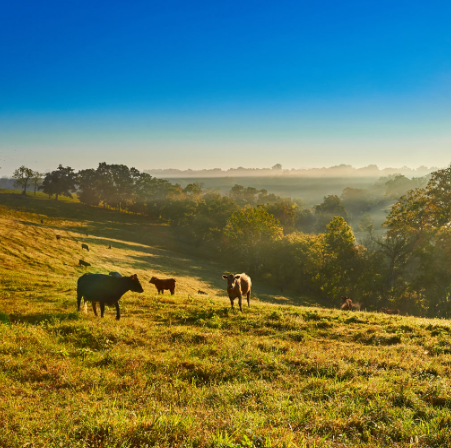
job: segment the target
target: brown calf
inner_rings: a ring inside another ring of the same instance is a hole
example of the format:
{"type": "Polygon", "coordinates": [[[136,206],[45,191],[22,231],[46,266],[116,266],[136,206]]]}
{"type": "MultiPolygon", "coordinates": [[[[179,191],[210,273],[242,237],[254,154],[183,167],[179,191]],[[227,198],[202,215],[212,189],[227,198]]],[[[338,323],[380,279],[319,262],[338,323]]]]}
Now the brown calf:
{"type": "Polygon", "coordinates": [[[61,239],[61,236],[60,235],[56,235],[56,239],[59,240],[61,239]]]}
{"type": "Polygon", "coordinates": [[[341,309],[344,310],[353,310],[353,305],[352,301],[349,297],[343,296],[341,296],[342,304],[341,309]]]}
{"type": "Polygon", "coordinates": [[[228,283],[227,288],[227,292],[231,303],[231,307],[234,308],[234,299],[238,298],[239,307],[242,312],[242,296],[245,295],[247,296],[247,303],[250,308],[250,298],[252,282],[250,277],[244,273],[240,274],[234,275],[232,274],[228,275],[223,275],[223,279],[227,279],[228,283]]]}
{"type": "Polygon", "coordinates": [[[159,279],[153,276],[149,282],[155,285],[158,291],[158,295],[160,292],[164,294],[164,290],[169,290],[171,293],[171,295],[174,295],[175,290],[175,286],[176,280],[172,278],[168,279],[159,279]]]}

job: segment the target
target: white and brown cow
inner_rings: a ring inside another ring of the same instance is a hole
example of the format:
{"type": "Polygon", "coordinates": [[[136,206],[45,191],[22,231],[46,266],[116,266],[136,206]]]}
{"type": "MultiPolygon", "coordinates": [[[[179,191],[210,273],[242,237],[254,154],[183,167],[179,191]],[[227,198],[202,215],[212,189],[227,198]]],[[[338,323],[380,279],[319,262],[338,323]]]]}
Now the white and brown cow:
{"type": "Polygon", "coordinates": [[[250,277],[244,273],[240,274],[234,275],[233,274],[227,275],[223,275],[223,279],[227,279],[228,284],[227,287],[228,296],[229,296],[232,308],[234,307],[234,299],[238,297],[238,301],[241,312],[242,310],[242,298],[245,294],[247,297],[247,302],[250,307],[250,298],[252,282],[250,277]]]}

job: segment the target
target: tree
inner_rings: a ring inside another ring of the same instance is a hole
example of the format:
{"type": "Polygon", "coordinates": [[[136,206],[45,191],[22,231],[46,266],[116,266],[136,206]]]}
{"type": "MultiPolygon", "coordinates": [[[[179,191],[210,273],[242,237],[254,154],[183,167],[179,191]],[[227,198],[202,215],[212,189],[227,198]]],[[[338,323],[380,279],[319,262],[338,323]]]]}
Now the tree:
{"type": "Polygon", "coordinates": [[[336,195],[330,195],[325,197],[322,203],[315,206],[315,214],[318,219],[316,227],[317,232],[320,233],[325,231],[327,225],[334,217],[339,216],[343,217],[345,221],[347,218],[347,213],[345,208],[340,198],[336,195]]]}
{"type": "Polygon", "coordinates": [[[33,171],[33,175],[31,179],[31,184],[34,188],[34,195],[36,195],[37,190],[42,183],[42,180],[45,175],[44,173],[41,173],[37,171],[33,171]]]}
{"type": "Polygon", "coordinates": [[[40,189],[50,196],[55,195],[55,201],[61,195],[68,197],[72,197],[72,193],[76,188],[76,175],[73,169],[68,166],[64,167],[60,164],[57,170],[51,172],[46,175],[42,184],[39,188],[40,189]]]}
{"type": "Polygon", "coordinates": [[[24,195],[25,195],[29,184],[31,179],[32,179],[34,173],[33,170],[22,165],[21,167],[15,170],[12,177],[15,179],[14,186],[23,188],[22,193],[24,195]]]}
{"type": "Polygon", "coordinates": [[[229,218],[224,230],[224,234],[227,243],[230,248],[236,255],[240,255],[244,266],[254,273],[258,272],[262,259],[262,254],[266,252],[273,241],[282,238],[283,234],[283,229],[279,222],[271,215],[267,211],[264,207],[255,207],[235,212],[229,218]]]}
{"type": "Polygon", "coordinates": [[[355,238],[351,228],[341,216],[335,216],[327,226],[326,232],[324,234],[324,250],[325,262],[323,272],[323,288],[330,296],[335,297],[342,295],[347,295],[348,290],[353,288],[357,282],[356,270],[358,266],[358,253],[355,238]]]}
{"type": "Polygon", "coordinates": [[[271,214],[283,225],[284,234],[288,234],[293,232],[295,230],[296,210],[297,207],[296,204],[285,202],[276,202],[278,203],[273,203],[266,206],[267,212],[271,214]]]}
{"type": "Polygon", "coordinates": [[[100,202],[100,194],[98,186],[98,175],[95,169],[86,169],[78,172],[76,182],[78,186],[78,197],[80,201],[84,204],[92,206],[98,206],[100,202]]]}

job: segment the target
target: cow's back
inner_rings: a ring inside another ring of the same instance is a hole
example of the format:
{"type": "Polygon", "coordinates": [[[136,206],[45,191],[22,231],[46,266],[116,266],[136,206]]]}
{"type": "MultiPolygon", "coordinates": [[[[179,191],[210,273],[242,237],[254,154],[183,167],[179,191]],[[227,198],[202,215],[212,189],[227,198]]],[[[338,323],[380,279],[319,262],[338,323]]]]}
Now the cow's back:
{"type": "Polygon", "coordinates": [[[109,275],[87,273],[79,278],[77,284],[77,291],[87,300],[104,299],[108,300],[110,295],[114,295],[117,290],[118,284],[118,280],[122,280],[120,278],[107,276],[109,275]]]}
{"type": "Polygon", "coordinates": [[[247,294],[251,289],[252,285],[251,279],[247,274],[243,273],[239,275],[241,276],[240,277],[241,291],[243,295],[247,294]]]}

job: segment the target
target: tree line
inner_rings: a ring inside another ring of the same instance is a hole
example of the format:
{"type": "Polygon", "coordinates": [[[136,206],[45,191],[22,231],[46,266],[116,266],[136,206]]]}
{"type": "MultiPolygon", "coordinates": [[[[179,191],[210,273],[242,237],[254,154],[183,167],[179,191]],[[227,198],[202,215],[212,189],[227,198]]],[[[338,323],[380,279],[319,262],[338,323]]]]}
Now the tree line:
{"type": "MultiPolygon", "coordinates": [[[[62,166],[42,177],[42,184],[37,187],[50,197],[69,196],[75,193],[83,204],[114,209],[126,213],[140,214],[151,220],[166,223],[172,227],[177,238],[191,245],[205,256],[225,260],[237,271],[242,269],[258,279],[263,279],[283,290],[289,290],[337,306],[341,295],[346,295],[361,303],[368,309],[377,309],[383,306],[395,306],[410,314],[437,316],[451,316],[451,168],[436,171],[427,179],[408,179],[403,176],[394,176],[381,180],[379,187],[384,190],[383,201],[390,201],[390,211],[384,225],[387,233],[376,236],[372,222],[365,215],[366,209],[376,202],[377,193],[345,188],[341,197],[334,195],[325,197],[321,204],[308,208],[300,201],[269,194],[266,190],[234,185],[226,196],[195,182],[184,187],[125,166],[100,163],[98,168],[78,171],[62,166]],[[351,215],[360,215],[360,231],[365,231],[365,238],[358,244],[349,222],[351,215]],[[407,193],[397,196],[406,186],[410,188],[407,193]]],[[[19,177],[25,192],[31,181],[31,175],[27,184],[19,177]]]]}

